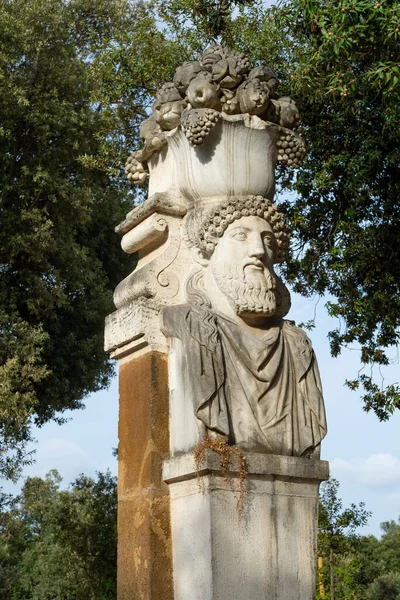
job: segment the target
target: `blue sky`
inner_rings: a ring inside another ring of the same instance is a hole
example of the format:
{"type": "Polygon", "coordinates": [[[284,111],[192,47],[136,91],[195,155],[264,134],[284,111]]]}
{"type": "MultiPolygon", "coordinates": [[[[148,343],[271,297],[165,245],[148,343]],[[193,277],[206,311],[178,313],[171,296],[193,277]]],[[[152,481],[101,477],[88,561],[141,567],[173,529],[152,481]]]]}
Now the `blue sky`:
{"type": "MultiPolygon", "coordinates": [[[[330,461],[332,475],[341,482],[340,493],[346,507],[350,503],[364,502],[373,513],[368,526],[362,529],[363,533],[380,534],[380,522],[391,519],[397,520],[400,513],[400,413],[393,416],[389,422],[380,423],[374,414],[364,412],[358,394],[349,390],[343,385],[346,378],[351,379],[355,377],[359,368],[359,351],[355,348],[345,350],[339,358],[334,359],[330,357],[327,332],[335,327],[335,321],[327,315],[323,301],[308,300],[293,294],[292,307],[288,317],[299,323],[312,319],[316,309],[316,328],[309,334],[316,352],[321,373],[328,419],[328,434],[322,445],[322,458],[330,461]]],[[[51,468],[57,468],[67,484],[82,472],[89,475],[109,469],[116,474],[117,468],[116,460],[112,455],[112,448],[117,446],[118,392],[116,379],[109,389],[89,396],[84,410],[69,413],[71,420],[61,427],[51,422],[35,432],[36,463],[25,470],[24,475],[35,475],[44,476],[51,468]]],[[[399,364],[394,364],[385,370],[385,383],[399,381],[399,364]]]]}

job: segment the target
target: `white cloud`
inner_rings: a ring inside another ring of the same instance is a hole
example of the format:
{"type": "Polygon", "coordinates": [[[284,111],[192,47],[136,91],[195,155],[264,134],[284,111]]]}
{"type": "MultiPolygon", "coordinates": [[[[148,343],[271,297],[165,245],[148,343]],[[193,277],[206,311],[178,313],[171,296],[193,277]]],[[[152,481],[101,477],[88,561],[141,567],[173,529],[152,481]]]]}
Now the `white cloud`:
{"type": "Polygon", "coordinates": [[[43,476],[52,469],[57,469],[63,478],[65,484],[68,484],[82,472],[87,473],[93,470],[93,466],[89,457],[85,451],[77,444],[58,437],[52,437],[40,444],[35,455],[35,464],[25,471],[25,475],[43,476]]]}
{"type": "Polygon", "coordinates": [[[340,458],[336,458],[331,461],[331,471],[333,476],[339,479],[349,479],[349,477],[356,483],[369,487],[377,488],[378,487],[389,487],[394,488],[400,485],[400,459],[389,453],[379,453],[371,455],[365,459],[356,459],[349,461],[340,458]]]}
{"type": "Polygon", "coordinates": [[[381,454],[374,454],[368,457],[360,466],[360,478],[361,482],[367,485],[380,486],[391,486],[400,484],[400,460],[391,454],[387,453],[383,453],[381,454]]]}
{"type": "Polygon", "coordinates": [[[330,461],[330,467],[332,476],[340,478],[340,474],[352,473],[353,469],[352,463],[341,458],[335,458],[330,461]]]}

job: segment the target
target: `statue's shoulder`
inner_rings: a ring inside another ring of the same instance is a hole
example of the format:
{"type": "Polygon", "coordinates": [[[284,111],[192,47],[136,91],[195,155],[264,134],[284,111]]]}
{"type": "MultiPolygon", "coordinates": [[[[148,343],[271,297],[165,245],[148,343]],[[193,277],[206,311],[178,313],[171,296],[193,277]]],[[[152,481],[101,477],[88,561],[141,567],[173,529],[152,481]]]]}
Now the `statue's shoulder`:
{"type": "Polygon", "coordinates": [[[187,317],[191,310],[191,306],[188,304],[179,304],[181,305],[170,306],[164,307],[161,311],[161,328],[164,335],[169,336],[177,335],[182,329],[185,325],[187,321],[187,317]]]}
{"type": "Polygon", "coordinates": [[[289,340],[291,340],[298,345],[304,346],[306,348],[312,349],[311,341],[307,334],[301,328],[297,327],[294,321],[290,320],[282,319],[282,330],[285,337],[289,340]]]}

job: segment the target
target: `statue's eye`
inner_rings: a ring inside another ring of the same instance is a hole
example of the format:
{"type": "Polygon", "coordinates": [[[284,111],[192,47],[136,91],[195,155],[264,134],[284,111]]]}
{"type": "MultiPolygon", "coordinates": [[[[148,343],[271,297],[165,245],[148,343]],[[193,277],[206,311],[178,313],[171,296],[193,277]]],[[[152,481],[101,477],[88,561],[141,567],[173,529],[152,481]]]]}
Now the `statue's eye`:
{"type": "Polygon", "coordinates": [[[237,240],[242,241],[246,240],[247,238],[246,233],[243,231],[238,231],[234,233],[232,237],[237,240]]]}
{"type": "Polygon", "coordinates": [[[264,246],[267,248],[272,248],[273,244],[273,240],[272,236],[267,234],[263,238],[264,246]]]}

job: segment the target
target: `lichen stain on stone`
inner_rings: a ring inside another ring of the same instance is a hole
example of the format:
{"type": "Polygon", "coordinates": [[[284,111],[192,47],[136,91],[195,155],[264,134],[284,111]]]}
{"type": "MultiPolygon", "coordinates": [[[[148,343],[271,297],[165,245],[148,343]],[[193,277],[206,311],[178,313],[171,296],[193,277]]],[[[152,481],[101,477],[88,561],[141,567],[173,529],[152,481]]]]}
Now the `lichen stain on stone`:
{"type": "Polygon", "coordinates": [[[136,529],[138,529],[144,524],[146,519],[146,515],[144,514],[143,513],[141,508],[138,508],[135,514],[134,521],[134,525],[136,529]]]}
{"type": "MultiPolygon", "coordinates": [[[[169,559],[172,559],[172,555],[169,507],[169,496],[160,497],[151,499],[146,499],[142,507],[146,513],[148,519],[149,519],[151,530],[162,544],[163,550],[162,555],[169,559]]],[[[142,514],[143,519],[140,524],[147,520],[142,514]]]]}
{"type": "Polygon", "coordinates": [[[159,452],[164,453],[169,453],[169,399],[168,376],[168,360],[166,356],[158,353],[153,353],[150,367],[151,377],[151,381],[152,387],[156,392],[152,399],[151,410],[151,421],[152,435],[159,452]]]}
{"type": "Polygon", "coordinates": [[[133,554],[134,560],[134,564],[136,572],[138,574],[141,566],[142,560],[141,556],[142,552],[142,548],[139,546],[134,549],[134,556],[133,554]]]}
{"type": "Polygon", "coordinates": [[[145,487],[147,482],[148,482],[148,478],[147,474],[150,470],[148,462],[151,462],[153,452],[154,453],[158,453],[158,450],[153,440],[149,439],[147,442],[146,446],[142,455],[140,468],[137,487],[142,488],[140,487],[145,487]]]}
{"type": "Polygon", "coordinates": [[[164,530],[162,521],[153,517],[151,520],[151,524],[153,532],[154,532],[163,544],[165,553],[166,556],[171,555],[170,546],[171,540],[170,542],[169,532],[164,530]]]}
{"type": "Polygon", "coordinates": [[[162,485],[161,472],[162,460],[167,457],[169,449],[169,424],[168,367],[166,357],[159,353],[153,353],[128,362],[121,366],[120,373],[120,382],[119,449],[121,486],[124,490],[137,488],[156,487],[162,485]],[[137,386],[132,382],[141,382],[137,386]]]}

